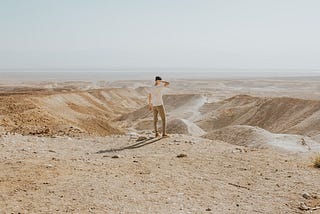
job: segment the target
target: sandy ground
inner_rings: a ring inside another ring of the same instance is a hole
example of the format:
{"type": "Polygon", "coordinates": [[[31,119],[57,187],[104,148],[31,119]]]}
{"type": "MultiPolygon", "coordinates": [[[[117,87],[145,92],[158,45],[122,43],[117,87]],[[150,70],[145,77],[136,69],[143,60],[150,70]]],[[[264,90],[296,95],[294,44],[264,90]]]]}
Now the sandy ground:
{"type": "Polygon", "coordinates": [[[50,83],[39,83],[36,87],[29,84],[12,85],[0,84],[0,213],[311,213],[312,210],[300,210],[320,206],[320,188],[319,169],[312,167],[312,159],[319,150],[320,130],[319,124],[320,110],[319,78],[290,78],[290,79],[174,80],[167,96],[164,97],[168,119],[168,132],[172,133],[170,138],[162,139],[152,139],[152,114],[146,107],[147,81],[124,81],[102,84],[100,88],[93,88],[91,83],[84,82],[50,83]],[[137,141],[138,136],[147,138],[147,140],[137,141]]]}
{"type": "Polygon", "coordinates": [[[6,136],[1,139],[0,185],[1,193],[0,209],[2,213],[133,213],[304,213],[298,209],[300,201],[312,207],[320,203],[319,195],[320,189],[319,170],[310,166],[310,159],[305,157],[288,153],[282,153],[269,149],[250,149],[225,143],[220,141],[214,141],[182,135],[172,135],[169,139],[152,140],[137,142],[133,140],[128,140],[128,136],[118,136],[102,138],[89,138],[75,139],[63,137],[51,138],[12,136],[6,136]],[[303,193],[308,193],[314,197],[308,200],[302,197],[303,193]],[[185,154],[186,157],[177,158],[178,154],[185,154]]]}

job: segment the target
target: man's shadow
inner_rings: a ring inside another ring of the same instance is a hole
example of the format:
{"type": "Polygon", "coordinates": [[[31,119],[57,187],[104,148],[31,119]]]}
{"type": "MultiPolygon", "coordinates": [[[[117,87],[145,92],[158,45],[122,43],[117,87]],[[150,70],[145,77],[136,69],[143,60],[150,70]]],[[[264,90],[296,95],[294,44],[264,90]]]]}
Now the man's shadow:
{"type": "Polygon", "coordinates": [[[138,142],[132,145],[127,146],[118,148],[103,150],[99,150],[101,151],[95,152],[98,154],[112,152],[116,152],[125,150],[130,149],[136,149],[147,145],[150,144],[154,143],[161,140],[162,139],[164,138],[151,138],[141,141],[138,142]]]}

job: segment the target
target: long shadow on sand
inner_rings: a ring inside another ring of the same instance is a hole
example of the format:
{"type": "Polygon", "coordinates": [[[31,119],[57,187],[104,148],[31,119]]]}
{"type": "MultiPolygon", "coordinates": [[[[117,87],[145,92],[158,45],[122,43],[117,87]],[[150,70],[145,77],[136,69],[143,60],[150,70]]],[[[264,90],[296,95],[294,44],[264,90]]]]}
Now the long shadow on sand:
{"type": "Polygon", "coordinates": [[[103,153],[114,152],[121,151],[129,149],[136,149],[147,145],[150,144],[154,143],[161,140],[162,139],[164,138],[150,138],[152,139],[148,139],[141,141],[139,141],[139,142],[132,145],[131,145],[124,147],[117,148],[104,150],[101,150],[95,153],[99,154],[103,153]]]}

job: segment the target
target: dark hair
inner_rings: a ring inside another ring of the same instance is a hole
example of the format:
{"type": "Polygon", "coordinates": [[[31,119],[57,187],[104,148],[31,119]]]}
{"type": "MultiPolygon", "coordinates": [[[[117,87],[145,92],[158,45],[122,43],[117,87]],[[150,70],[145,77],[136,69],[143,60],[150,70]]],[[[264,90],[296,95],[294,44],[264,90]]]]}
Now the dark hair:
{"type": "Polygon", "coordinates": [[[155,79],[155,81],[160,80],[161,80],[163,79],[159,76],[156,76],[155,79]]]}

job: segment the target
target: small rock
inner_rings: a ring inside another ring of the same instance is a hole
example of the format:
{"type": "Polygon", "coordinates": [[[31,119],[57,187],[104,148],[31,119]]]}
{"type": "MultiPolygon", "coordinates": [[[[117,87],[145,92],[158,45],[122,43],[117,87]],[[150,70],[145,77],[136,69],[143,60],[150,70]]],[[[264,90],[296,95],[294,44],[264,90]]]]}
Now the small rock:
{"type": "Polygon", "coordinates": [[[185,154],[180,154],[175,157],[180,158],[187,157],[187,155],[185,154]]]}
{"type": "Polygon", "coordinates": [[[309,208],[304,202],[300,202],[299,207],[300,210],[310,210],[310,206],[309,208]]]}
{"type": "Polygon", "coordinates": [[[115,155],[110,158],[120,158],[120,156],[119,155],[115,155]]]}
{"type": "Polygon", "coordinates": [[[232,150],[232,153],[239,153],[237,152],[242,153],[246,152],[245,151],[244,149],[240,148],[234,148],[236,149],[232,150]]]}
{"type": "Polygon", "coordinates": [[[194,142],[190,140],[188,141],[184,141],[184,143],[194,144],[194,142]]]}
{"type": "Polygon", "coordinates": [[[211,211],[211,209],[209,208],[207,208],[206,211],[211,211]]]}
{"type": "Polygon", "coordinates": [[[310,194],[305,192],[305,193],[302,194],[303,198],[307,199],[311,199],[312,198],[310,194]]]}

